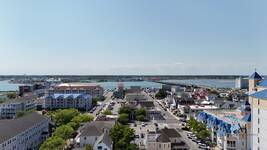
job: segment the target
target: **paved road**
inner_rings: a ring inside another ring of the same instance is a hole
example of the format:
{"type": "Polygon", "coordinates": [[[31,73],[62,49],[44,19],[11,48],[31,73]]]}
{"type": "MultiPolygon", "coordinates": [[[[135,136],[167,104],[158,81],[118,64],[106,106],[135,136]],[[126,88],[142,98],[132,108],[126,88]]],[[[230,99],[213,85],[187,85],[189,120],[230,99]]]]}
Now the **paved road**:
{"type": "Polygon", "coordinates": [[[165,123],[169,128],[173,128],[177,130],[181,135],[183,139],[187,144],[190,148],[192,150],[200,150],[202,149],[198,148],[198,145],[197,144],[187,137],[187,133],[189,132],[182,130],[181,131],[181,127],[180,124],[183,123],[179,121],[179,118],[172,114],[168,111],[164,111],[164,109],[160,106],[158,102],[160,101],[156,100],[149,96],[149,99],[153,99],[154,101],[155,107],[156,107],[161,110],[162,114],[164,114],[164,116],[165,120],[157,120],[158,123],[165,123]]]}

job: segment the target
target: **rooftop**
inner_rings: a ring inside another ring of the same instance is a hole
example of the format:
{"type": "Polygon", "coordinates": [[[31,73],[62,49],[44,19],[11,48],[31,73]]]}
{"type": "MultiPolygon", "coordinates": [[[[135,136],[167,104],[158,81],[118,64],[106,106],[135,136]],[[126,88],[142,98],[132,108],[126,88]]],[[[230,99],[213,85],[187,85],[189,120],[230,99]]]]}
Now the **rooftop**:
{"type": "Polygon", "coordinates": [[[4,120],[0,120],[0,143],[2,143],[7,140],[8,140],[13,137],[22,132],[30,128],[36,124],[49,119],[48,117],[41,115],[35,112],[28,114],[19,118],[13,119],[4,120]]]}
{"type": "Polygon", "coordinates": [[[267,80],[265,80],[267,79],[263,80],[260,82],[259,82],[258,86],[261,87],[267,87],[267,80]]]}
{"type": "Polygon", "coordinates": [[[267,89],[257,92],[255,92],[255,93],[250,95],[250,96],[255,98],[267,100],[267,89]]]}
{"type": "Polygon", "coordinates": [[[101,136],[103,132],[103,128],[104,129],[110,130],[115,124],[115,121],[93,121],[95,122],[90,122],[84,125],[84,127],[82,127],[81,132],[81,136],[101,136]]]}
{"type": "Polygon", "coordinates": [[[178,138],[182,136],[174,129],[162,129],[161,132],[168,136],[168,137],[173,138],[178,138]]]}
{"type": "Polygon", "coordinates": [[[254,79],[261,80],[262,78],[256,71],[248,78],[250,79],[254,79]]]}
{"type": "Polygon", "coordinates": [[[79,89],[89,89],[102,88],[99,84],[91,83],[59,83],[61,84],[57,84],[55,87],[55,89],[63,90],[68,89],[76,89],[74,88],[79,89]]]}
{"type": "Polygon", "coordinates": [[[230,124],[234,124],[243,123],[243,117],[245,116],[242,116],[239,110],[233,109],[235,110],[231,109],[224,109],[220,110],[210,110],[204,111],[212,115],[221,120],[230,124]]]}
{"type": "Polygon", "coordinates": [[[33,96],[28,96],[20,97],[13,99],[6,100],[4,103],[6,104],[15,103],[25,102],[29,102],[33,101],[37,99],[37,96],[31,95],[33,96]]]}

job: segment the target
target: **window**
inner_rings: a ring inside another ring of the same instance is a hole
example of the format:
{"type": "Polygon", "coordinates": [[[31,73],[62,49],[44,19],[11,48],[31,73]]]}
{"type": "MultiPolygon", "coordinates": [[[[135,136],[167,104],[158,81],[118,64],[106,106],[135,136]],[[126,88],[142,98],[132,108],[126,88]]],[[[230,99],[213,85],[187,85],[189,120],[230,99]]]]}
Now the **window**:
{"type": "Polygon", "coordinates": [[[260,143],[260,138],[258,136],[258,143],[260,143]]]}
{"type": "Polygon", "coordinates": [[[258,124],[260,124],[260,119],[258,117],[258,124]]]}
{"type": "Polygon", "coordinates": [[[260,113],[260,109],[258,109],[258,116],[260,113]]]}
{"type": "Polygon", "coordinates": [[[258,135],[260,132],[260,128],[258,128],[258,135]]]}
{"type": "Polygon", "coordinates": [[[260,105],[260,100],[258,98],[258,105],[260,105]]]}

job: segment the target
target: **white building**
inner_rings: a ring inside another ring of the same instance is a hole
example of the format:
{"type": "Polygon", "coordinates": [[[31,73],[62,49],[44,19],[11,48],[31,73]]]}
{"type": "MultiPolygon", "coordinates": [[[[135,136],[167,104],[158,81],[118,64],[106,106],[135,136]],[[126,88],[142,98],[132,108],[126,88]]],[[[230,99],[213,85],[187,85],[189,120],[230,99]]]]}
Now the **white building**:
{"type": "Polygon", "coordinates": [[[16,117],[17,112],[27,111],[32,110],[36,108],[36,105],[35,100],[38,98],[34,96],[25,96],[27,97],[22,97],[14,99],[12,99],[0,104],[0,119],[8,119],[16,117]]]}
{"type": "Polygon", "coordinates": [[[34,112],[26,115],[19,118],[7,120],[0,120],[0,150],[21,150],[38,149],[38,148],[43,141],[48,137],[49,129],[50,118],[47,117],[34,112]]]}
{"type": "Polygon", "coordinates": [[[252,111],[252,133],[251,131],[252,139],[252,150],[265,150],[267,147],[266,139],[267,139],[267,89],[267,80],[263,80],[263,79],[256,71],[254,74],[250,76],[249,83],[249,91],[250,95],[249,100],[251,105],[252,111]]]}
{"type": "Polygon", "coordinates": [[[80,129],[79,133],[75,139],[76,145],[78,147],[82,148],[86,146],[87,145],[91,145],[94,149],[95,150],[112,150],[112,147],[113,143],[110,137],[109,136],[109,132],[111,128],[115,125],[115,121],[93,121],[95,122],[90,122],[86,124],[80,129]]]}
{"type": "Polygon", "coordinates": [[[91,108],[92,104],[92,97],[88,94],[49,94],[49,95],[45,97],[45,103],[44,108],[49,109],[67,108],[76,108],[76,109],[88,111],[91,108]]]}

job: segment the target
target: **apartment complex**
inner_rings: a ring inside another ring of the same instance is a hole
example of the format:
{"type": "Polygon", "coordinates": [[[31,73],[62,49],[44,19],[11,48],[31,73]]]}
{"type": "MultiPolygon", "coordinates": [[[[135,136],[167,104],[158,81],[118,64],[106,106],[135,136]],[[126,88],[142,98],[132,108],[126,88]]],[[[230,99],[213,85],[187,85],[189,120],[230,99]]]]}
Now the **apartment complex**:
{"type": "Polygon", "coordinates": [[[266,118],[267,112],[267,80],[265,80],[256,72],[250,77],[249,82],[249,89],[250,95],[249,99],[251,104],[252,110],[252,131],[251,135],[252,139],[252,149],[255,150],[265,150],[267,146],[266,140],[267,138],[267,126],[266,128],[267,122],[267,116],[266,118]]]}
{"type": "Polygon", "coordinates": [[[26,97],[15,98],[17,99],[12,99],[0,104],[0,119],[8,119],[16,117],[17,112],[26,111],[32,110],[36,108],[36,105],[35,100],[38,98],[35,96],[24,96],[26,97]]]}
{"type": "Polygon", "coordinates": [[[203,122],[203,123],[207,124],[208,128],[211,132],[211,138],[212,142],[216,143],[219,148],[223,150],[247,150],[251,149],[251,134],[250,136],[251,128],[251,119],[250,108],[248,103],[246,103],[247,105],[242,107],[238,110],[229,109],[215,110],[208,110],[201,112],[198,116],[198,120],[203,122]]]}
{"type": "Polygon", "coordinates": [[[49,124],[51,120],[47,117],[34,112],[35,113],[31,113],[19,118],[6,120],[0,120],[0,150],[21,150],[38,149],[38,148],[43,141],[48,137],[49,133],[49,124]]]}
{"type": "Polygon", "coordinates": [[[104,92],[104,90],[101,86],[97,84],[87,83],[61,83],[48,90],[48,95],[53,94],[87,94],[92,96],[93,98],[98,97],[102,97],[104,92]]]}
{"type": "Polygon", "coordinates": [[[47,109],[55,109],[72,108],[76,108],[76,109],[88,111],[92,106],[92,97],[88,94],[49,94],[49,95],[45,97],[45,101],[44,108],[47,109]]]}
{"type": "Polygon", "coordinates": [[[104,89],[99,85],[87,83],[61,83],[63,84],[59,84],[52,88],[48,90],[48,92],[45,98],[45,102],[44,107],[47,109],[69,108],[75,108],[88,111],[91,108],[92,104],[92,98],[99,97],[99,98],[103,96],[104,89]]]}

